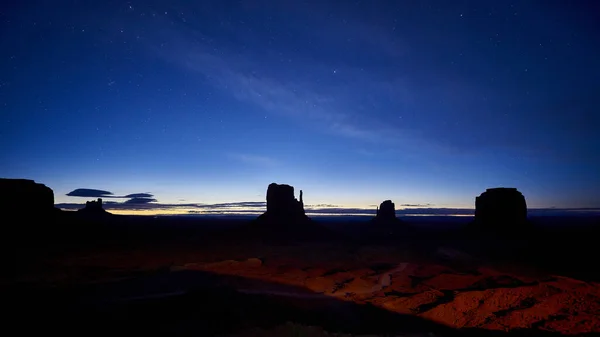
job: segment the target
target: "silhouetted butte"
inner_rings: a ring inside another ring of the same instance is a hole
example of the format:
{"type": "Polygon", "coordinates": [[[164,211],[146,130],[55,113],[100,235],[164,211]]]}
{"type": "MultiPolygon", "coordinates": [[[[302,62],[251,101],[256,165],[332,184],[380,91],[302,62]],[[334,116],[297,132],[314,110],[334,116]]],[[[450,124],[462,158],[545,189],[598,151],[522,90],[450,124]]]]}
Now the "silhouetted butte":
{"type": "Polygon", "coordinates": [[[12,179],[0,178],[0,212],[3,214],[16,214],[21,217],[45,216],[53,214],[58,210],[54,208],[54,195],[53,190],[43,184],[37,183],[35,181],[26,179],[12,179]]]}
{"type": "Polygon", "coordinates": [[[94,216],[109,214],[105,209],[104,211],[102,204],[103,202],[101,198],[99,198],[95,201],[87,201],[85,207],[77,211],[83,214],[94,216]]]}
{"type": "Polygon", "coordinates": [[[515,188],[507,188],[502,187],[498,188],[489,188],[475,199],[475,217],[474,224],[478,230],[507,231],[517,231],[526,229],[529,225],[527,218],[527,207],[525,198],[522,193],[515,188]]]}
{"type": "Polygon", "coordinates": [[[303,193],[300,189],[300,200],[297,200],[294,195],[294,187],[289,185],[283,184],[271,183],[268,187],[266,196],[267,206],[266,212],[260,216],[258,220],[281,221],[302,221],[309,220],[305,213],[303,199],[303,193]]]}
{"type": "Polygon", "coordinates": [[[395,204],[390,200],[384,200],[380,205],[377,210],[376,217],[372,219],[370,227],[372,233],[381,235],[390,236],[394,236],[402,233],[406,234],[407,227],[403,221],[396,217],[395,204]]]}
{"type": "Polygon", "coordinates": [[[376,218],[375,219],[379,221],[392,221],[399,220],[396,218],[395,209],[395,204],[390,200],[386,200],[382,202],[377,210],[376,218]]]}
{"type": "Polygon", "coordinates": [[[274,240],[278,241],[283,240],[314,240],[329,239],[335,236],[326,228],[319,225],[312,221],[305,213],[303,199],[303,193],[301,190],[298,201],[294,195],[294,187],[284,184],[271,183],[268,187],[266,199],[267,201],[267,210],[248,226],[244,228],[246,235],[258,235],[261,239],[274,240]]]}

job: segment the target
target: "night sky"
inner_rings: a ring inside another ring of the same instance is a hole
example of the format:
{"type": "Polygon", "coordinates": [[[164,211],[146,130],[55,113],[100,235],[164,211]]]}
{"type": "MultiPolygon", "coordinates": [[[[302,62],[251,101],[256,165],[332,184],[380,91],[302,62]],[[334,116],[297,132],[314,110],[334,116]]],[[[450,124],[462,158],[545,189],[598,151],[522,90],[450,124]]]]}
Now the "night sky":
{"type": "Polygon", "coordinates": [[[397,203],[433,207],[474,207],[474,197],[490,187],[517,187],[525,196],[530,207],[600,207],[600,2],[590,1],[181,1],[10,1],[0,6],[0,177],[34,179],[54,189],[56,202],[84,202],[91,198],[65,196],[77,188],[100,189],[118,196],[139,195],[155,198],[157,203],[215,203],[263,201],[269,182],[288,183],[304,191],[305,203],[367,208],[388,198],[397,203]]]}

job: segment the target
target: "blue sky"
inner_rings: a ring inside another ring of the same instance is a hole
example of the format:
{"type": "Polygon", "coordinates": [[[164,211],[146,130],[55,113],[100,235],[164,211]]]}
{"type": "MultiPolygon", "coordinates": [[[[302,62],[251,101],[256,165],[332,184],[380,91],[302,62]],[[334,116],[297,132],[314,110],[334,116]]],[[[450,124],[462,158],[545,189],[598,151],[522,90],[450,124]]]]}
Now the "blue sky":
{"type": "Polygon", "coordinates": [[[598,7],[583,1],[565,2],[431,1],[404,3],[392,1],[330,1],[284,2],[250,1],[110,1],[94,4],[72,1],[38,1],[33,4],[2,5],[1,22],[0,129],[0,176],[36,179],[54,189],[57,203],[88,200],[65,195],[76,188],[103,189],[118,195],[148,192],[160,203],[218,203],[263,200],[269,182],[287,183],[304,190],[307,203],[365,207],[390,198],[398,204],[429,204],[438,207],[473,207],[474,197],[491,186],[518,187],[532,207],[598,207],[600,202],[600,142],[598,104],[600,45],[598,7]]]}

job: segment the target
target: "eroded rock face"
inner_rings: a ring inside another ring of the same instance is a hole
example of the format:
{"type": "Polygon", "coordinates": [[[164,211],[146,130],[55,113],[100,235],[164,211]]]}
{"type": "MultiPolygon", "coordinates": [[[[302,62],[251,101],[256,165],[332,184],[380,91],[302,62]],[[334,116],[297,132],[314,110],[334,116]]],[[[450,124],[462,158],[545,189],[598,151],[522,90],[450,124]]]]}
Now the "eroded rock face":
{"type": "Polygon", "coordinates": [[[92,214],[101,214],[108,213],[103,209],[102,204],[102,200],[103,199],[99,198],[95,201],[87,201],[86,204],[85,208],[78,210],[81,212],[92,214]]]}
{"type": "Polygon", "coordinates": [[[487,228],[493,228],[497,229],[514,227],[527,223],[527,207],[525,197],[515,188],[490,188],[477,197],[475,203],[475,221],[479,226],[487,228]]]}
{"type": "Polygon", "coordinates": [[[391,220],[396,219],[395,208],[395,204],[390,200],[384,200],[380,205],[377,211],[377,215],[375,216],[379,219],[384,220],[391,220]]]}
{"type": "Polygon", "coordinates": [[[254,221],[245,226],[241,227],[238,233],[242,235],[244,240],[261,240],[264,242],[271,242],[275,243],[304,241],[325,240],[333,240],[338,237],[330,230],[312,221],[305,213],[303,199],[303,194],[301,190],[298,201],[294,196],[294,188],[289,185],[272,183],[268,186],[267,193],[267,211],[261,215],[254,221]]]}
{"type": "Polygon", "coordinates": [[[284,184],[271,183],[268,187],[266,199],[267,203],[267,210],[264,215],[269,217],[283,219],[299,219],[306,218],[302,196],[302,191],[300,191],[300,200],[297,200],[294,195],[294,187],[284,184]]]}
{"type": "Polygon", "coordinates": [[[0,210],[4,213],[10,213],[19,212],[22,216],[33,215],[42,215],[54,211],[54,192],[48,187],[32,180],[22,179],[8,179],[0,178],[0,210]]]}
{"type": "Polygon", "coordinates": [[[408,228],[403,221],[396,217],[395,208],[395,204],[390,200],[385,200],[378,206],[376,217],[371,222],[369,230],[365,231],[363,235],[374,235],[378,237],[392,237],[405,236],[408,232],[408,228]]]}

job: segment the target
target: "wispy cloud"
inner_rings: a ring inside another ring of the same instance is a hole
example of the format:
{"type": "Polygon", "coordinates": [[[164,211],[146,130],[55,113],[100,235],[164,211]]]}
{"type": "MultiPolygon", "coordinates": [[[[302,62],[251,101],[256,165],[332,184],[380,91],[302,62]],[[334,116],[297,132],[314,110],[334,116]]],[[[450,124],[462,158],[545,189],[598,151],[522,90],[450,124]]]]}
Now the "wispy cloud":
{"type": "MultiPolygon", "coordinates": [[[[107,35],[144,45],[150,53],[187,71],[189,75],[218,88],[232,97],[264,112],[288,117],[314,127],[323,132],[358,141],[391,147],[420,156],[424,153],[454,157],[481,155],[491,146],[517,139],[501,134],[490,136],[491,124],[477,124],[475,118],[485,119],[490,113],[472,114],[472,110],[480,108],[480,97],[493,97],[497,90],[463,79],[459,80],[439,70],[440,65],[430,60],[420,60],[419,45],[411,45],[415,39],[396,32],[396,16],[356,16],[364,7],[374,12],[384,12],[388,6],[382,3],[344,4],[314,2],[272,2],[256,1],[227,4],[175,0],[157,7],[150,4],[136,6],[135,15],[130,11],[108,23],[107,35]],[[484,127],[474,127],[466,133],[470,137],[466,142],[455,136],[454,128],[467,123],[484,127]],[[265,5],[281,14],[269,16],[268,23],[262,23],[265,5]],[[231,17],[237,8],[247,17],[242,20],[231,17]],[[267,31],[271,26],[280,27],[277,32],[267,31]]],[[[490,99],[489,106],[500,109],[500,105],[490,99]]],[[[500,95],[505,101],[507,92],[500,95]]],[[[521,142],[519,148],[528,147],[521,142]]]]}
{"type": "MultiPolygon", "coordinates": [[[[152,210],[156,211],[167,210],[182,210],[182,215],[190,210],[195,212],[218,211],[239,211],[243,212],[248,211],[258,212],[266,210],[266,202],[262,201],[247,201],[211,204],[193,203],[182,203],[178,204],[168,203],[162,203],[154,202],[157,200],[146,198],[135,198],[124,202],[105,201],[102,206],[107,210],[152,210]]],[[[74,210],[83,208],[86,205],[78,203],[61,203],[54,206],[66,210],[74,210]]]]}
{"type": "Polygon", "coordinates": [[[402,204],[399,206],[406,207],[429,207],[433,206],[433,204],[427,203],[425,204],[402,204]]]}
{"type": "Polygon", "coordinates": [[[134,197],[124,202],[124,203],[129,204],[145,204],[150,203],[158,201],[157,200],[153,198],[143,197],[134,197]]]}
{"type": "Polygon", "coordinates": [[[155,195],[146,192],[144,193],[134,193],[120,196],[113,193],[109,191],[94,189],[84,188],[78,188],[66,194],[66,195],[71,197],[94,198],[100,198],[123,199],[128,199],[123,204],[146,204],[158,201],[152,197],[155,195]]]}
{"type": "Polygon", "coordinates": [[[340,207],[339,205],[329,204],[307,204],[309,205],[305,205],[305,209],[326,208],[335,208],[340,207]]]}
{"type": "MultiPolygon", "coordinates": [[[[240,61],[234,57],[227,61],[223,60],[230,56],[223,55],[218,57],[200,47],[191,50],[184,48],[173,53],[169,52],[169,57],[175,59],[179,64],[204,76],[218,87],[230,93],[238,100],[251,103],[270,113],[285,116],[315,126],[324,132],[346,138],[377,144],[385,144],[413,151],[417,148],[421,151],[447,151],[444,145],[429,141],[411,129],[397,127],[387,121],[379,120],[364,113],[366,108],[354,97],[360,90],[350,80],[331,84],[321,83],[317,85],[301,78],[283,79],[254,71],[247,71],[233,66],[249,62],[248,60],[240,61]]],[[[362,83],[361,87],[378,88],[379,95],[387,97],[404,97],[408,95],[398,79],[389,83],[382,79],[372,79],[362,83]]],[[[250,68],[260,69],[266,65],[255,65],[250,68]]],[[[349,69],[344,72],[351,73],[355,70],[349,69]]],[[[366,100],[377,99],[366,97],[366,100]]],[[[367,101],[366,105],[373,104],[367,101]]]]}
{"type": "MultiPolygon", "coordinates": [[[[342,109],[338,109],[335,104],[341,98],[326,94],[327,90],[320,92],[315,92],[308,83],[298,78],[285,80],[264,74],[265,65],[252,63],[245,68],[256,69],[262,69],[262,72],[243,69],[240,64],[247,64],[251,58],[240,59],[229,55],[216,55],[201,47],[197,47],[192,50],[185,48],[174,55],[168,52],[165,56],[174,59],[177,63],[203,75],[219,88],[227,91],[240,101],[249,102],[271,113],[318,123],[331,131],[346,136],[353,137],[358,136],[346,130],[359,127],[349,123],[350,113],[342,109]]],[[[363,134],[373,133],[373,131],[361,130],[363,134]]]]}
{"type": "Polygon", "coordinates": [[[103,190],[84,188],[78,188],[66,194],[67,196],[78,197],[91,197],[112,198],[116,198],[119,196],[115,196],[112,192],[103,190]]]}
{"type": "Polygon", "coordinates": [[[152,198],[153,196],[153,194],[147,193],[132,193],[134,194],[129,194],[122,197],[124,198],[152,198]]]}
{"type": "Polygon", "coordinates": [[[286,67],[274,64],[271,59],[262,59],[260,55],[210,45],[207,41],[212,40],[192,28],[185,26],[175,26],[167,23],[156,28],[156,37],[148,41],[149,48],[157,55],[165,60],[197,74],[199,78],[230,94],[238,100],[251,104],[269,113],[290,118],[314,126],[323,132],[350,139],[379,144],[383,143],[403,148],[425,150],[443,150],[444,145],[432,142],[410,128],[400,127],[387,120],[378,119],[370,110],[380,109],[379,105],[384,101],[394,103],[385,105],[387,109],[405,109],[411,100],[410,86],[405,79],[378,72],[366,72],[362,69],[342,64],[334,68],[329,65],[302,59],[286,67]],[[160,41],[169,41],[165,45],[160,41]]]}

